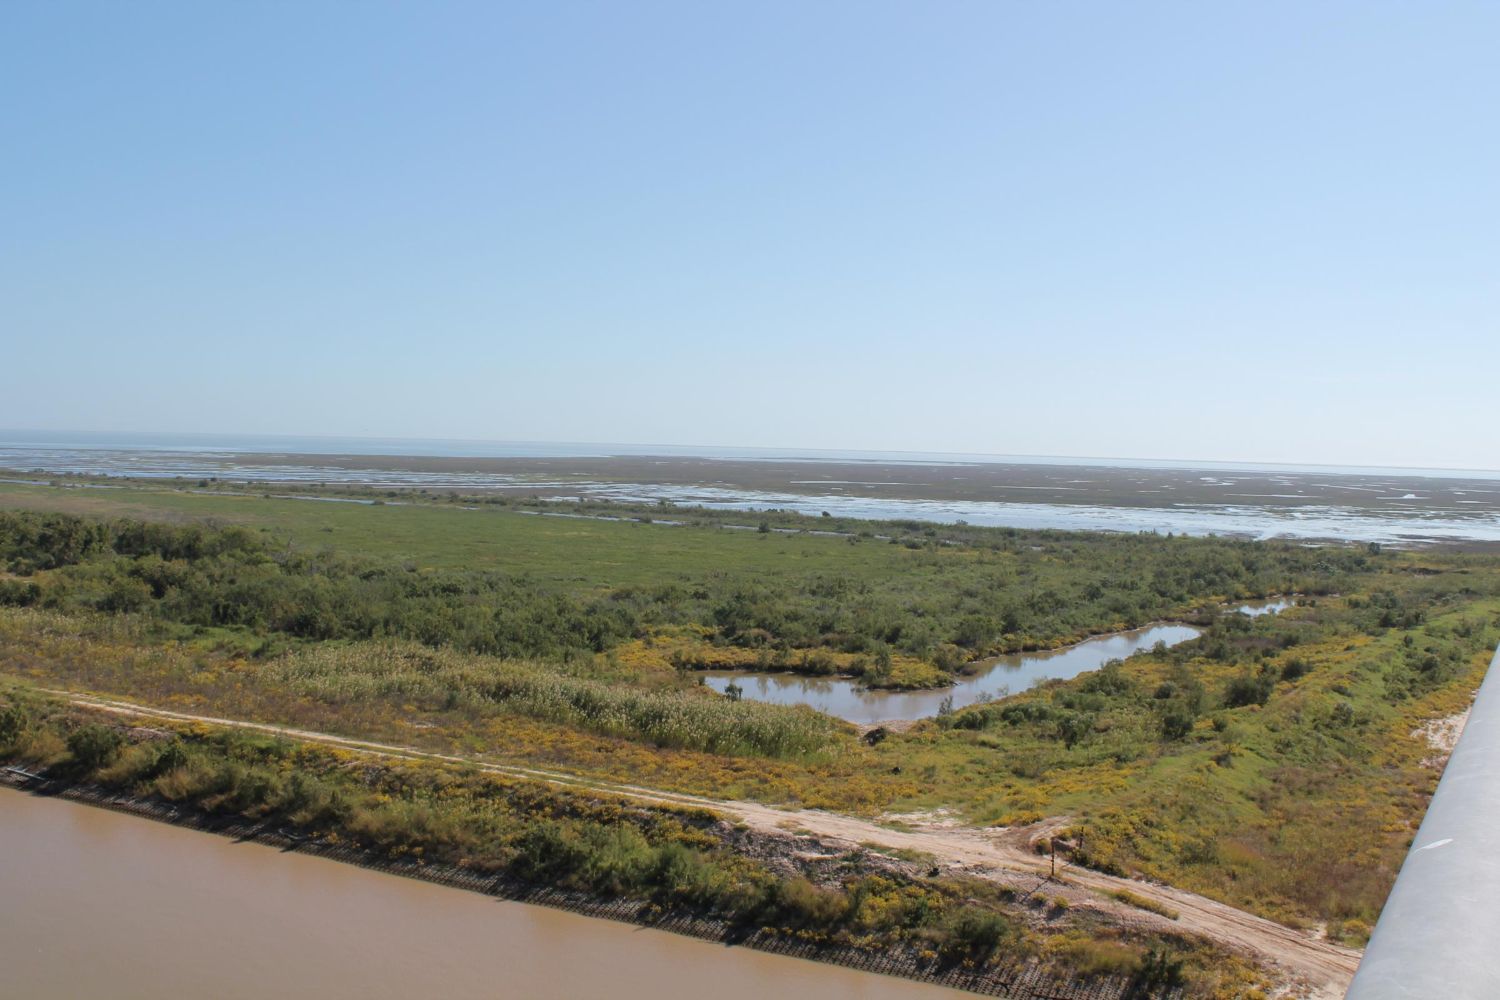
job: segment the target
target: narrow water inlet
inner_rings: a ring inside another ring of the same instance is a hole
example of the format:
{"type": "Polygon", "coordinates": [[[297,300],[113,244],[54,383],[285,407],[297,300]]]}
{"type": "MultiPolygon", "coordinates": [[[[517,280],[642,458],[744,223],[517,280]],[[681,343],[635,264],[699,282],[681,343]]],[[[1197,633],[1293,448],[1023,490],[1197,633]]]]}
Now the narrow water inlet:
{"type": "MultiPolygon", "coordinates": [[[[951,687],[913,691],[876,690],[862,687],[857,679],[842,677],[813,677],[783,672],[706,671],[701,675],[706,685],[723,694],[732,683],[749,699],[787,705],[808,705],[816,710],[861,725],[926,718],[937,715],[949,698],[954,709],[1024,691],[1040,681],[1070,678],[1155,646],[1159,642],[1171,647],[1198,637],[1203,630],[1183,624],[1161,624],[1094,638],[1063,649],[1004,655],[975,662],[951,687]]],[[[1291,604],[1286,599],[1243,604],[1234,610],[1252,617],[1279,612],[1291,604]]]]}

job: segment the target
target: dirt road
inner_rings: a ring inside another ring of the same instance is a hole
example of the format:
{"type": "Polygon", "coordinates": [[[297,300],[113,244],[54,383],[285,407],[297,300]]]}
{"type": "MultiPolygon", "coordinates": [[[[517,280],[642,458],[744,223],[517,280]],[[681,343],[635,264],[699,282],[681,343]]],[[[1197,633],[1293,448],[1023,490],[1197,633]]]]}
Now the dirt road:
{"type": "MultiPolygon", "coordinates": [[[[561,772],[506,765],[274,725],[184,713],[64,691],[50,691],[76,704],[128,717],[179,722],[196,722],[260,732],[392,758],[446,761],[474,766],[485,772],[603,793],[645,802],[707,809],[767,834],[806,833],[828,842],[921,852],[932,856],[938,864],[1014,884],[1017,876],[1026,876],[1035,888],[1049,872],[1050,860],[1037,854],[1031,845],[1065,823],[1058,819],[1023,828],[983,829],[960,825],[936,816],[887,817],[894,825],[817,810],[777,808],[763,803],[719,800],[625,784],[597,781],[561,772]]],[[[1057,877],[1045,884],[1045,895],[1109,912],[1127,923],[1195,933],[1268,966],[1286,979],[1294,995],[1314,1000],[1340,1000],[1361,958],[1359,952],[1181,889],[1059,864],[1057,877]],[[1115,901],[1109,895],[1124,890],[1177,914],[1176,920],[1115,901]]]]}

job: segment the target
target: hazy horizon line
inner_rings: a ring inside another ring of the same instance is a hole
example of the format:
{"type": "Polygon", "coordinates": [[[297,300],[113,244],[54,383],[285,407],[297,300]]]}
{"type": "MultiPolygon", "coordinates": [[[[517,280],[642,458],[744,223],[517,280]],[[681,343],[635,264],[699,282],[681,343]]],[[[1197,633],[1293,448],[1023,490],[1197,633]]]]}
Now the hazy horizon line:
{"type": "MultiPolygon", "coordinates": [[[[1474,473],[1500,474],[1497,468],[1449,466],[1385,465],[1370,463],[1287,461],[1266,459],[1248,460],[1198,457],[1176,458],[1157,456],[1051,454],[1019,452],[983,452],[893,448],[794,446],[790,445],[698,444],[679,443],[466,437],[226,431],[106,430],[0,427],[0,435],[60,435],[82,437],[111,435],[136,438],[171,437],[211,440],[232,438],[307,441],[389,442],[557,446],[646,449],[651,448],[704,451],[725,450],[763,452],[790,458],[808,455],[827,458],[842,456],[913,456],[947,460],[962,459],[1020,460],[988,464],[1026,464],[1025,460],[1066,461],[1093,464],[1118,462],[1141,463],[1161,462],[1193,469],[1197,463],[1266,471],[1293,469],[1337,469],[1391,472],[1474,473]]],[[[531,457],[613,457],[560,455],[531,457]]],[[[639,451],[637,457],[648,457],[651,453],[639,451]]],[[[413,453],[410,457],[440,457],[413,453]]],[[[77,442],[66,442],[81,447],[91,446],[77,442]]],[[[474,455],[453,457],[507,457],[474,455]]]]}

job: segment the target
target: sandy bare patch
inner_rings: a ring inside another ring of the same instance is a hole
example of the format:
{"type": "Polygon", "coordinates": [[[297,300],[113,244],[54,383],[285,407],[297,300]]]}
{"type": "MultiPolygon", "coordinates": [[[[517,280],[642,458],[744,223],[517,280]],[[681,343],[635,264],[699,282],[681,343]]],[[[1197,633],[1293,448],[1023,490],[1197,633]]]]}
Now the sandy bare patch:
{"type": "Polygon", "coordinates": [[[916,829],[931,830],[954,829],[965,825],[956,813],[946,808],[940,808],[932,810],[922,810],[904,813],[886,813],[879,817],[878,822],[916,829]]]}
{"type": "Polygon", "coordinates": [[[1440,770],[1444,767],[1460,736],[1469,716],[1469,708],[1463,711],[1447,717],[1430,720],[1412,731],[1410,737],[1424,739],[1430,748],[1437,752],[1423,759],[1421,765],[1440,770]]]}
{"type": "Polygon", "coordinates": [[[869,723],[855,723],[859,734],[863,737],[876,730],[882,729],[896,733],[904,733],[908,731],[924,719],[896,719],[869,723]]]}

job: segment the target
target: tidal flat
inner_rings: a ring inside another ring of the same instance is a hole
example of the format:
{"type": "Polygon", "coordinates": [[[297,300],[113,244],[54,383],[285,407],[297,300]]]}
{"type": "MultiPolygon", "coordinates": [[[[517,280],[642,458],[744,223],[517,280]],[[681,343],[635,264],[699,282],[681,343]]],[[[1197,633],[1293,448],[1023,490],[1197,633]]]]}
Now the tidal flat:
{"type": "MultiPolygon", "coordinates": [[[[1237,465],[1202,463],[968,456],[780,455],[774,452],[623,454],[563,446],[508,446],[514,454],[457,454],[333,453],[274,449],[240,451],[193,446],[128,448],[106,443],[57,445],[0,440],[0,466],[17,470],[15,476],[81,475],[194,480],[288,486],[341,485],[400,491],[455,491],[523,498],[562,498],[699,505],[712,509],[762,510],[770,508],[865,519],[903,519],[1036,529],[1091,530],[1374,542],[1399,545],[1445,543],[1500,544],[1500,472],[1237,465]]],[[[308,442],[306,447],[334,444],[358,448],[358,442],[308,442]]]]}

